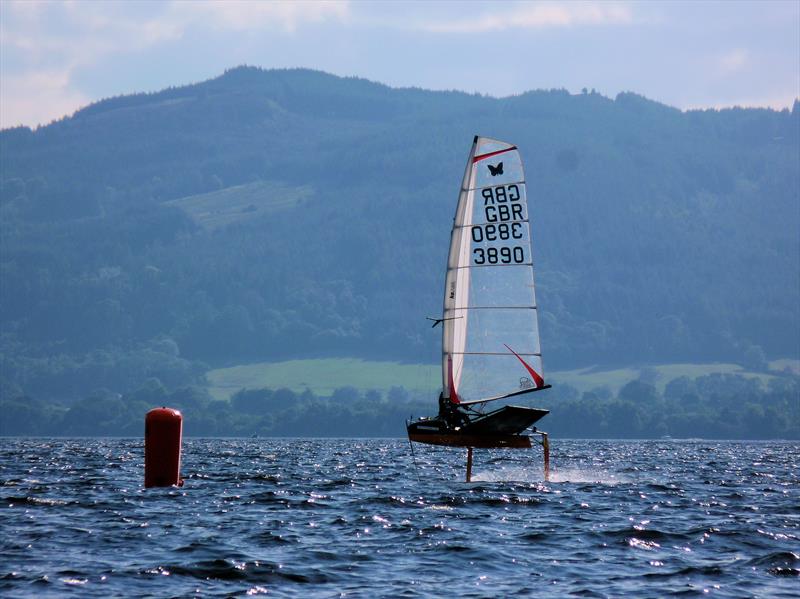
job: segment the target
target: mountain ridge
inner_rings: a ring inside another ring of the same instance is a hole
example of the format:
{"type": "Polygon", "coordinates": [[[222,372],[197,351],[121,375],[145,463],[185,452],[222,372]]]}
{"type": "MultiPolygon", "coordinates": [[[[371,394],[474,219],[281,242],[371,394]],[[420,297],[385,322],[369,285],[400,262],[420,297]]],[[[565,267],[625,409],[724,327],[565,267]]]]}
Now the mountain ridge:
{"type": "Polygon", "coordinates": [[[248,361],[330,356],[426,361],[439,340],[428,333],[423,317],[440,310],[441,279],[452,213],[469,141],[475,133],[513,140],[521,149],[528,173],[545,363],[563,369],[582,365],[701,361],[753,361],[798,356],[800,217],[798,213],[800,110],[740,109],[683,112],[627,91],[612,99],[593,93],[573,95],[563,90],[536,90],[500,99],[462,92],[399,88],[302,69],[270,71],[242,66],[209,81],[148,93],[102,100],[46,127],[0,131],[0,225],[2,229],[2,377],[10,384],[45,395],[74,394],[93,386],[133,385],[149,372],[170,381],[195,380],[204,369],[248,361]],[[229,225],[201,227],[185,199],[211,194],[219,201],[245,190],[287,190],[264,204],[236,196],[229,225]],[[165,339],[177,348],[163,355],[165,339]],[[270,213],[267,203],[287,207],[270,213]]]}

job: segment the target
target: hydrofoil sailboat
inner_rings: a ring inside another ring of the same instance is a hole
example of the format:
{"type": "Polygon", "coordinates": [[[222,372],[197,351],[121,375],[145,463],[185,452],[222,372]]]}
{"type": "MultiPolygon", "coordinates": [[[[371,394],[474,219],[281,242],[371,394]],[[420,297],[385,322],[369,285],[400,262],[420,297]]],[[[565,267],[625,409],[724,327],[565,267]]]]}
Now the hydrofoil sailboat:
{"type": "Polygon", "coordinates": [[[535,294],[530,224],[523,167],[517,147],[506,142],[475,136],[469,155],[454,218],[446,271],[442,317],[429,319],[442,326],[442,389],[437,416],[406,422],[410,442],[468,448],[467,481],[471,480],[472,448],[530,448],[533,435],[545,450],[545,478],[549,472],[549,447],[547,434],[533,427],[549,410],[508,404],[512,400],[551,387],[544,381],[535,294]]]}

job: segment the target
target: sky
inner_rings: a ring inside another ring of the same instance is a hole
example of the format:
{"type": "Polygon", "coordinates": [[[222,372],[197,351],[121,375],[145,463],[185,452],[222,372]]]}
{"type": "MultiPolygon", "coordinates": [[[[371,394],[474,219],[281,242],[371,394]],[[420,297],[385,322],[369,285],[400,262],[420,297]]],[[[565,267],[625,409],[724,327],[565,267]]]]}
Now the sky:
{"type": "Polygon", "coordinates": [[[0,127],[45,125],[102,98],[194,83],[216,77],[229,68],[244,64],[267,68],[308,67],[339,75],[362,77],[392,86],[473,92],[502,97],[536,89],[564,88],[576,94],[584,87],[610,97],[628,90],[680,109],[755,106],[787,109],[800,94],[800,0],[703,2],[661,1],[426,2],[280,1],[72,1],[0,0],[0,127]]]}

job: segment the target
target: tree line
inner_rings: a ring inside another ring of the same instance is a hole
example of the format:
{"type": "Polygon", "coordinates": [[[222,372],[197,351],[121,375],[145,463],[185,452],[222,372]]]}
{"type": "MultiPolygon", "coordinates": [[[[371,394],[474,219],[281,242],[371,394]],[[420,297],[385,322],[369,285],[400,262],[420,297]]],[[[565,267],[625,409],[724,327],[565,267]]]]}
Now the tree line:
{"type": "MultiPolygon", "coordinates": [[[[133,391],[123,395],[100,389],[70,406],[39,401],[23,396],[0,401],[0,435],[85,436],[142,436],[146,411],[163,405],[179,409],[184,413],[184,435],[195,436],[357,437],[405,437],[405,420],[413,416],[436,415],[436,398],[413,394],[399,386],[385,392],[344,387],[335,390],[329,397],[319,397],[307,389],[299,393],[286,388],[240,389],[229,401],[213,399],[203,387],[189,386],[170,391],[157,379],[152,378],[133,391]]],[[[800,439],[800,377],[784,376],[772,378],[768,384],[741,375],[715,374],[696,378],[680,377],[669,382],[662,393],[652,384],[639,380],[630,381],[614,394],[606,386],[582,393],[565,384],[541,393],[532,404],[552,410],[538,425],[556,438],[637,438],[800,439]]]]}

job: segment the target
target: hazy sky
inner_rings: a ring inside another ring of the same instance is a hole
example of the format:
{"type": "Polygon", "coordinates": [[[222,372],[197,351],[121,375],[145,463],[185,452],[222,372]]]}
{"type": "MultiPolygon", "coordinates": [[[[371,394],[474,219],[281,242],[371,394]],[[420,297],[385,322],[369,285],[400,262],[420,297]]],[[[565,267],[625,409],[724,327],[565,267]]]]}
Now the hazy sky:
{"type": "Polygon", "coordinates": [[[800,94],[800,0],[701,2],[656,1],[642,2],[364,2],[330,1],[282,2],[226,1],[45,2],[0,0],[0,125],[4,126],[46,124],[91,102],[111,96],[196,82],[217,76],[227,68],[242,64],[270,67],[308,67],[342,75],[354,75],[396,86],[450,89],[504,96],[538,88],[565,88],[574,93],[586,87],[612,97],[621,91],[632,91],[679,108],[741,106],[789,107],[800,94]]]}

